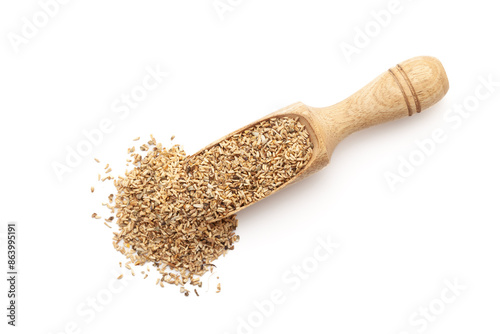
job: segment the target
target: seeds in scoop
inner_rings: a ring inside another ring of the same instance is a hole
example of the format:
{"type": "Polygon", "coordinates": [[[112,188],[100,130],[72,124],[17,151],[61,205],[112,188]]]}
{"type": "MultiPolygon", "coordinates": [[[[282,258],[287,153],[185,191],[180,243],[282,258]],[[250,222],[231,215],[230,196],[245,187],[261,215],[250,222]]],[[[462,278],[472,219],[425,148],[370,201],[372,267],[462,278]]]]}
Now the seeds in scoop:
{"type": "Polygon", "coordinates": [[[268,119],[248,129],[239,132],[211,147],[199,154],[187,157],[182,164],[184,171],[178,172],[178,178],[174,188],[181,189],[172,200],[174,210],[170,212],[168,218],[177,220],[192,217],[202,218],[209,221],[216,220],[226,216],[233,211],[240,209],[269,195],[297,175],[311,159],[313,146],[305,126],[296,119],[286,117],[268,119]],[[192,209],[184,204],[192,205],[196,210],[192,209]]]}

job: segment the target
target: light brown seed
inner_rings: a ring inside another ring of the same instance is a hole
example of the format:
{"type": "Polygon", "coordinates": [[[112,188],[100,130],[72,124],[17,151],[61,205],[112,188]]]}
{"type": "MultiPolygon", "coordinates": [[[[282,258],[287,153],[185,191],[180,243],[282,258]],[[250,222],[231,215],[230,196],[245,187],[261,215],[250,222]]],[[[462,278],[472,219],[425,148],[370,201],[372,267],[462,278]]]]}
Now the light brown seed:
{"type": "MultiPolygon", "coordinates": [[[[295,118],[284,117],[268,119],[236,134],[194,156],[188,156],[178,144],[166,149],[152,137],[148,144],[141,145],[142,154],[135,153],[129,148],[130,161],[135,167],[114,181],[116,189],[113,206],[109,206],[116,214],[116,222],[119,231],[114,234],[113,241],[116,249],[136,265],[153,263],[163,277],[158,283],[166,283],[181,286],[188,284],[201,287],[202,283],[199,278],[208,271],[213,272],[213,261],[233,249],[239,238],[235,233],[237,225],[236,217],[228,214],[237,209],[242,208],[268,195],[285,184],[302,170],[311,159],[313,146],[306,128],[295,118]]],[[[216,292],[221,292],[219,283],[216,292]]]]}

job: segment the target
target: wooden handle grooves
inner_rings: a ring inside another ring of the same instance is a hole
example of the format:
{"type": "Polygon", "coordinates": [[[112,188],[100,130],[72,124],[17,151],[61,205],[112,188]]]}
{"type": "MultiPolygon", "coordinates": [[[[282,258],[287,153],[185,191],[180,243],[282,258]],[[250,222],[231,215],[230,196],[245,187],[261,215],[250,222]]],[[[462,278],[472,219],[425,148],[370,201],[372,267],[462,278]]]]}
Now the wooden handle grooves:
{"type": "Polygon", "coordinates": [[[407,107],[409,116],[413,116],[414,112],[419,113],[421,112],[421,105],[415,90],[408,76],[399,63],[395,67],[388,70],[396,82],[402,93],[407,107]],[[408,94],[412,96],[414,104],[412,105],[408,96],[408,94]]]}

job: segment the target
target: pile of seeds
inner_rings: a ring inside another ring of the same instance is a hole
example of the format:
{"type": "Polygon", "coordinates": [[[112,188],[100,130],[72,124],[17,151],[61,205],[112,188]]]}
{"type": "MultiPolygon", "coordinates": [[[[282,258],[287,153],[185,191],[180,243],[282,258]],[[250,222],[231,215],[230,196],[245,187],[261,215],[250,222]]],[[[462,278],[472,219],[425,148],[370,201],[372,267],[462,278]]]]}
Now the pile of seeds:
{"type": "MultiPolygon", "coordinates": [[[[240,239],[235,233],[237,222],[235,215],[228,215],[236,209],[244,207],[270,194],[296,175],[310,161],[313,146],[304,125],[295,118],[282,117],[265,120],[222,141],[197,155],[189,156],[177,145],[166,149],[152,137],[150,141],[139,148],[147,152],[144,156],[135,152],[135,147],[129,149],[130,161],[136,167],[114,180],[116,195],[108,197],[113,204],[108,206],[118,219],[108,218],[107,222],[115,221],[120,231],[114,233],[114,247],[129,259],[125,266],[152,263],[162,275],[157,284],[169,283],[183,286],[187,283],[201,287],[201,276],[213,268],[212,262],[234,248],[234,243],[240,239]]],[[[189,294],[188,290],[182,288],[183,292],[189,294]]]]}

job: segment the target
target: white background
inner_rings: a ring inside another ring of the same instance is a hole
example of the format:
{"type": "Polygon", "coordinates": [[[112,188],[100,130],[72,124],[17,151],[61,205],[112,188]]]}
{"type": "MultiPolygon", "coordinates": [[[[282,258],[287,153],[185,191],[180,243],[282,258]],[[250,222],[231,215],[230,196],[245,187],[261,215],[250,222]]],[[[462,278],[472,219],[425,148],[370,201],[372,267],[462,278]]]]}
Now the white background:
{"type": "Polygon", "coordinates": [[[498,12],[492,1],[478,0],[474,2],[403,0],[381,26],[372,15],[392,8],[389,1],[302,1],[224,0],[232,9],[220,15],[210,1],[71,1],[61,5],[47,23],[15,47],[12,40],[34,16],[44,25],[40,4],[35,0],[3,1],[0,6],[0,73],[1,204],[1,268],[6,268],[5,232],[8,221],[18,221],[19,245],[18,328],[6,326],[7,282],[0,283],[2,333],[107,333],[111,332],[262,333],[462,333],[499,331],[500,291],[498,190],[500,186],[498,150],[500,114],[498,12]],[[241,240],[233,251],[217,262],[223,292],[214,294],[216,278],[212,277],[210,292],[186,298],[170,285],[162,289],[154,284],[155,279],[126,276],[127,286],[114,294],[109,288],[121,270],[117,263],[123,259],[111,246],[111,230],[89,216],[94,212],[105,213],[100,204],[113,189],[96,181],[101,168],[92,157],[111,164],[115,176],[125,170],[126,151],[135,137],[152,135],[167,145],[172,134],[189,154],[231,131],[297,100],[312,106],[329,106],[347,97],[389,67],[417,55],[433,55],[441,60],[449,75],[450,91],[440,103],[420,114],[356,133],[337,146],[329,166],[314,176],[238,214],[241,240]],[[53,169],[54,162],[64,164],[69,150],[87,140],[83,133],[97,128],[103,119],[111,119],[114,128],[60,181],[53,169]],[[169,76],[128,114],[114,112],[113,104],[141,84],[149,68],[168,72],[169,76]],[[415,141],[428,140],[436,128],[444,131],[446,140],[440,143],[392,189],[386,179],[387,172],[397,173],[400,159],[423,158],[415,141]],[[315,269],[311,257],[318,244],[317,238],[331,238],[341,246],[315,269]],[[283,292],[285,301],[263,316],[255,305],[269,299],[273,289],[283,292]],[[285,279],[291,267],[305,263],[311,273],[296,286],[285,279]],[[358,50],[348,58],[341,50],[348,43],[358,50]],[[354,41],[364,29],[369,29],[369,41],[354,41]],[[446,288],[449,283],[461,285],[457,297],[446,288]],[[464,119],[456,112],[465,105],[471,110],[464,119]],[[481,82],[489,79],[498,83],[488,91],[481,82]],[[94,297],[98,302],[97,312],[89,304],[94,297]]]}

